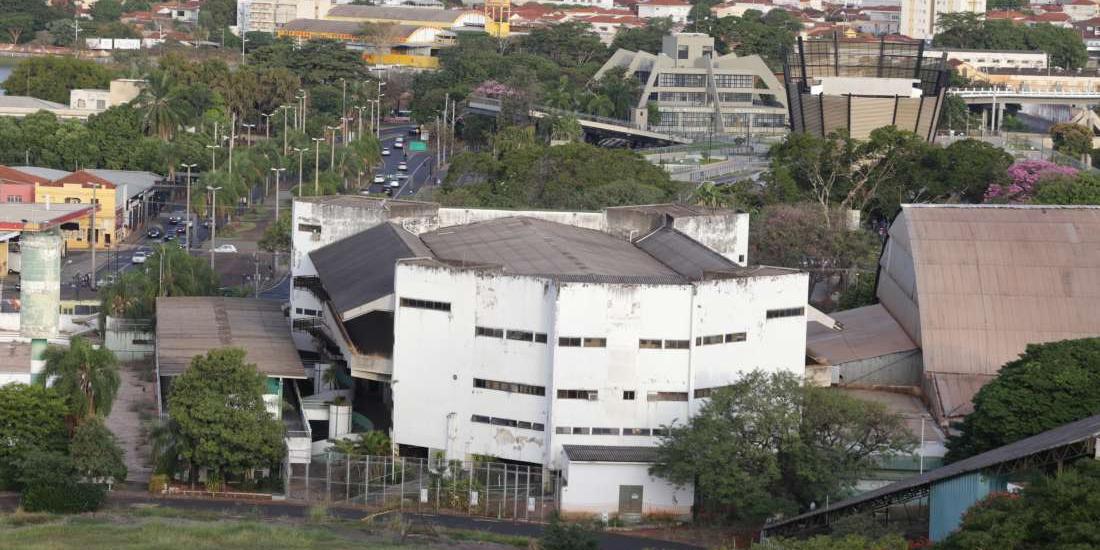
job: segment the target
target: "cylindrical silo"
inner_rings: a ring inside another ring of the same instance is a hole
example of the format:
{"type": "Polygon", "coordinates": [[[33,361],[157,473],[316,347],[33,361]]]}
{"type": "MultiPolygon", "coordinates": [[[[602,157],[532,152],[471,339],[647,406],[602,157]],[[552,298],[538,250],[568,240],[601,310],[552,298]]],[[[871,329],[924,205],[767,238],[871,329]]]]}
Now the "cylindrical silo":
{"type": "Polygon", "coordinates": [[[21,300],[20,331],[21,335],[32,339],[31,374],[33,378],[45,368],[42,353],[46,347],[46,339],[58,337],[60,294],[60,280],[62,240],[56,230],[45,232],[24,232],[21,237],[22,266],[21,271],[21,300]]]}

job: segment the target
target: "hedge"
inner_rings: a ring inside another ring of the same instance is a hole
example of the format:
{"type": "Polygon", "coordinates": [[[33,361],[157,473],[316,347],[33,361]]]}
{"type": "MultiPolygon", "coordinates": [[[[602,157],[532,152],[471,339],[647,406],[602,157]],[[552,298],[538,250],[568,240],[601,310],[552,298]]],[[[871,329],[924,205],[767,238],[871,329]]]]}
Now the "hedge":
{"type": "Polygon", "coordinates": [[[106,495],[106,487],[100,484],[59,482],[61,483],[37,484],[25,487],[21,496],[21,504],[24,510],[29,512],[70,513],[79,513],[95,511],[101,507],[106,495]]]}

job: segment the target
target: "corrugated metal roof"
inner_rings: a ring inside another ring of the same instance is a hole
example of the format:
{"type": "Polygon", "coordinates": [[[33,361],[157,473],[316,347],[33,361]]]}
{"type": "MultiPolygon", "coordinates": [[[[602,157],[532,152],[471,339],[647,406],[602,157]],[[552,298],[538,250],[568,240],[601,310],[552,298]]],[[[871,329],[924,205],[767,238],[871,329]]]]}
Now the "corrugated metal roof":
{"type": "Polygon", "coordinates": [[[470,13],[479,14],[479,12],[468,10],[453,10],[433,8],[356,5],[345,4],[332,7],[328,12],[328,17],[338,17],[403,21],[418,21],[444,23],[454,23],[462,16],[470,13]]]}
{"type": "Polygon", "coordinates": [[[956,418],[968,415],[974,410],[972,400],[974,395],[987,383],[993,380],[997,375],[986,374],[930,373],[928,376],[932,391],[930,396],[937,411],[937,415],[944,419],[956,418]]]}
{"type": "Polygon", "coordinates": [[[738,266],[723,256],[695,240],[670,227],[664,226],[635,242],[637,246],[685,278],[693,280],[703,279],[704,273],[738,268],[738,266]]]}
{"type": "Polygon", "coordinates": [[[880,303],[850,310],[832,313],[830,317],[842,325],[842,330],[833,330],[815,322],[807,323],[807,354],[822,364],[835,365],[917,349],[916,345],[880,303]]]}
{"type": "Polygon", "coordinates": [[[68,109],[67,105],[28,96],[14,96],[0,95],[0,108],[16,108],[20,109],[27,108],[51,110],[68,109]]]}
{"type": "Polygon", "coordinates": [[[684,217],[703,216],[729,214],[737,213],[737,210],[724,208],[708,208],[695,205],[666,203],[664,204],[640,205],[613,207],[606,208],[607,211],[630,211],[649,214],[653,214],[670,215],[677,218],[684,217]]]}
{"type": "Polygon", "coordinates": [[[259,372],[268,376],[286,378],[305,378],[304,368],[291,337],[289,324],[279,303],[257,299],[216,297],[159,297],[156,304],[157,313],[156,334],[157,358],[161,375],[172,376],[181,374],[189,367],[193,357],[217,348],[236,347],[246,351],[246,362],[255,364],[259,372]]]}
{"type": "Polygon", "coordinates": [[[973,472],[979,471],[1029,456],[1089,439],[1100,435],[1100,414],[1077,421],[948,465],[905,480],[900,481],[837,503],[827,508],[823,508],[766,526],[765,530],[773,529],[785,524],[798,521],[828,512],[833,512],[888,495],[901,492],[973,472]]]}
{"type": "Polygon", "coordinates": [[[657,447],[624,446],[577,445],[565,444],[562,448],[570,461],[585,462],[645,463],[652,463],[656,461],[657,453],[657,447]]]}
{"type": "Polygon", "coordinates": [[[431,251],[413,235],[395,224],[388,222],[366,230],[315,250],[309,254],[324,287],[338,313],[343,314],[394,292],[394,264],[398,259],[418,257],[432,257],[431,251]]]}

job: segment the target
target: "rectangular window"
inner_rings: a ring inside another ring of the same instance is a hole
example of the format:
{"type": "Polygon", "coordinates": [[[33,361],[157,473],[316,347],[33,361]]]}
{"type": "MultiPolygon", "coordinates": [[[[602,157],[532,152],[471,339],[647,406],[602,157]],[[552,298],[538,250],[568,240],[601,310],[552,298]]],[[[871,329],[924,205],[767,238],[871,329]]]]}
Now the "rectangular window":
{"type": "Polygon", "coordinates": [[[592,429],[592,435],[619,435],[620,431],[618,428],[604,428],[596,427],[592,429]]]}
{"type": "Polygon", "coordinates": [[[577,390],[559,389],[557,392],[557,398],[562,399],[571,399],[594,400],[598,399],[598,390],[577,390]]]}
{"type": "Polygon", "coordinates": [[[506,337],[507,339],[512,340],[532,342],[534,338],[534,332],[524,331],[508,330],[506,337]]]}
{"type": "Polygon", "coordinates": [[[655,436],[663,437],[668,435],[668,429],[664,428],[656,428],[652,429],[652,435],[655,436]]]}
{"type": "Polygon", "coordinates": [[[475,336],[489,337],[498,338],[503,338],[504,334],[504,330],[502,329],[477,326],[475,328],[475,336]]]}
{"type": "Polygon", "coordinates": [[[715,84],[717,88],[752,88],[754,81],[754,75],[714,74],[715,84]]]}
{"type": "Polygon", "coordinates": [[[583,338],[583,347],[590,348],[606,348],[606,338],[583,338]]]}
{"type": "Polygon", "coordinates": [[[520,421],[517,423],[517,427],[523,429],[531,429],[533,425],[529,422],[524,421],[520,421]]]}
{"type": "Polygon", "coordinates": [[[711,345],[723,343],[724,339],[723,335],[713,335],[703,336],[701,339],[701,345],[711,345]]]}
{"type": "Polygon", "coordinates": [[[639,349],[662,349],[662,341],[658,339],[639,339],[639,349]]]}
{"type": "Polygon", "coordinates": [[[702,88],[706,86],[706,74],[700,74],[664,73],[658,74],[657,85],[660,87],[685,87],[702,88]]]}
{"type": "Polygon", "coordinates": [[[677,50],[677,58],[681,60],[685,60],[689,58],[689,48],[686,46],[679,46],[677,50]]]}
{"type": "Polygon", "coordinates": [[[518,422],[514,420],[501,418],[493,417],[490,422],[492,425],[512,427],[517,427],[518,422]]]}
{"type": "Polygon", "coordinates": [[[15,195],[9,195],[7,198],[7,202],[10,203],[22,203],[23,201],[21,196],[15,195]]]}
{"type": "Polygon", "coordinates": [[[543,424],[539,423],[532,423],[532,425],[531,429],[535,431],[539,431],[541,432],[545,431],[545,427],[543,424]]]}
{"type": "Polygon", "coordinates": [[[727,343],[743,342],[746,341],[747,337],[746,333],[742,332],[736,333],[728,333],[723,336],[725,336],[724,341],[727,343]]]}
{"type": "Polygon", "coordinates": [[[631,390],[625,390],[627,391],[623,391],[623,399],[626,400],[634,400],[635,398],[635,391],[631,390]]]}
{"type": "Polygon", "coordinates": [[[561,347],[581,347],[581,338],[577,337],[559,337],[558,345],[561,347]]]}
{"type": "Polygon", "coordinates": [[[627,436],[650,436],[651,430],[647,428],[622,428],[622,435],[627,436]]]}
{"type": "Polygon", "coordinates": [[[545,387],[532,385],[475,378],[473,381],[473,387],[481,389],[486,389],[530,395],[545,396],[545,387]]]}
{"type": "Polygon", "coordinates": [[[308,232],[317,234],[321,233],[321,225],[300,223],[298,227],[299,231],[308,232]]]}
{"type": "Polygon", "coordinates": [[[471,420],[472,422],[489,424],[491,421],[490,417],[486,416],[478,415],[472,415],[471,420]]]}
{"type": "Polygon", "coordinates": [[[434,310],[443,311],[451,311],[451,304],[446,302],[442,302],[409,298],[401,298],[400,305],[403,307],[434,310]]]}
{"type": "Polygon", "coordinates": [[[664,349],[689,349],[690,340],[664,340],[664,349]]]}
{"type": "Polygon", "coordinates": [[[648,392],[648,401],[688,401],[688,396],[687,392],[648,392]]]}
{"type": "Polygon", "coordinates": [[[547,343],[547,334],[543,333],[535,333],[534,337],[534,341],[537,343],[543,343],[543,344],[547,343]]]}
{"type": "Polygon", "coordinates": [[[798,307],[796,308],[791,308],[767,310],[766,315],[767,319],[783,318],[790,317],[795,317],[804,315],[804,307],[798,307]]]}
{"type": "Polygon", "coordinates": [[[572,433],[572,429],[573,428],[560,426],[555,428],[555,433],[561,435],[567,435],[572,433]]]}
{"type": "Polygon", "coordinates": [[[586,427],[573,427],[573,435],[590,435],[590,429],[586,427]]]}

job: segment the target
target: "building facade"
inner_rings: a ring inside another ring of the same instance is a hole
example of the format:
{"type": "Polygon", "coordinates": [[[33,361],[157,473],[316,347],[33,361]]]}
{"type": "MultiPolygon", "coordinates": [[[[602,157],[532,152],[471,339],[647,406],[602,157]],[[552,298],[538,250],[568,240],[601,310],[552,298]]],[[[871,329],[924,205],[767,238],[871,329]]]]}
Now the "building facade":
{"type": "Polygon", "coordinates": [[[760,57],[755,55],[740,57],[735,54],[716,56],[713,37],[698,33],[678,33],[664,38],[661,53],[655,55],[647,52],[623,50],[616,51],[597,74],[597,78],[611,69],[620,68],[643,84],[643,91],[633,115],[636,123],[645,122],[642,126],[660,132],[699,138],[711,135],[735,135],[746,136],[784,133],[787,125],[787,100],[781,85],[760,57]],[[649,120],[649,105],[655,105],[659,119],[649,120]]]}
{"type": "Polygon", "coordinates": [[[967,12],[981,15],[986,12],[986,0],[901,0],[900,33],[911,38],[924,39],[930,39],[935,35],[937,19],[942,14],[967,12]]]}
{"type": "Polygon", "coordinates": [[[639,0],[635,6],[638,17],[643,19],[658,18],[669,18],[675,23],[686,23],[693,4],[683,0],[639,0]]]}

